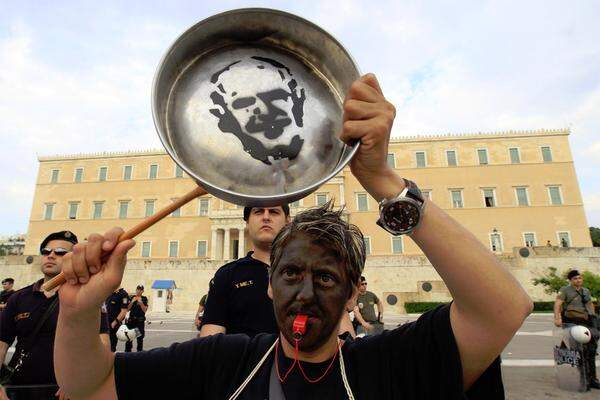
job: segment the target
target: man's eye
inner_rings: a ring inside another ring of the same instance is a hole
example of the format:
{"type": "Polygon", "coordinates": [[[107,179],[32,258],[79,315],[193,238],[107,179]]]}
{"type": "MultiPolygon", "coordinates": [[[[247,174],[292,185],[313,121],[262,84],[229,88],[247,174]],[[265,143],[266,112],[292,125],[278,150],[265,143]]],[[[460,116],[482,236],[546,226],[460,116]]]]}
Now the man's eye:
{"type": "Polygon", "coordinates": [[[295,279],[299,274],[299,272],[295,269],[289,268],[287,268],[282,271],[284,278],[289,279],[295,279]]]}
{"type": "Polygon", "coordinates": [[[336,281],[334,277],[332,275],[328,274],[321,274],[318,276],[318,280],[321,285],[326,286],[330,286],[334,285],[336,281]]]}

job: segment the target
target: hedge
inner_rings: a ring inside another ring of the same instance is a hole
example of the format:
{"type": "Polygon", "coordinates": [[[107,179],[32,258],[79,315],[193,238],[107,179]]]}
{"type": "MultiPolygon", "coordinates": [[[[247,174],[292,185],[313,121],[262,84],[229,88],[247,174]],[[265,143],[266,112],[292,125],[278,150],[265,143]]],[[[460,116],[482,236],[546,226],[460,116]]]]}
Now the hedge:
{"type": "Polygon", "coordinates": [[[552,301],[546,301],[542,302],[534,302],[534,312],[540,312],[553,311],[554,307],[554,302],[552,301]]]}
{"type": "Polygon", "coordinates": [[[432,309],[440,305],[446,304],[448,303],[440,302],[408,302],[404,304],[405,309],[407,313],[422,313],[432,309]]]}

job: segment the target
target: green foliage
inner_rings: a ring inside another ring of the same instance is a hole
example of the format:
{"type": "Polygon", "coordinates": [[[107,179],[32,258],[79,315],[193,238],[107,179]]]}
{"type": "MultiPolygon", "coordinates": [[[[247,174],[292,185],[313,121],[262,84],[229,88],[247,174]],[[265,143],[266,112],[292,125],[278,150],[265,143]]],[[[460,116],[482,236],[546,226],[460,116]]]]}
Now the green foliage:
{"type": "Polygon", "coordinates": [[[594,227],[590,227],[589,229],[592,242],[594,247],[600,247],[600,228],[594,227]]]}
{"type": "MultiPolygon", "coordinates": [[[[566,277],[568,271],[566,271],[560,277],[557,273],[557,269],[554,267],[549,267],[547,272],[542,276],[533,279],[533,284],[537,286],[538,284],[544,286],[544,292],[550,295],[557,293],[561,287],[565,286],[569,283],[566,277]]],[[[600,275],[592,273],[591,271],[584,271],[582,274],[584,287],[590,290],[592,298],[596,299],[600,299],[600,275]]]]}
{"type": "Polygon", "coordinates": [[[439,302],[408,302],[404,304],[405,309],[407,313],[422,313],[430,310],[440,305],[446,304],[447,303],[439,302]]]}
{"type": "Polygon", "coordinates": [[[568,281],[566,277],[566,273],[561,276],[557,275],[557,269],[554,267],[549,267],[547,273],[537,278],[532,279],[535,286],[540,285],[544,286],[544,293],[551,295],[559,292],[560,288],[567,285],[568,281]]]}

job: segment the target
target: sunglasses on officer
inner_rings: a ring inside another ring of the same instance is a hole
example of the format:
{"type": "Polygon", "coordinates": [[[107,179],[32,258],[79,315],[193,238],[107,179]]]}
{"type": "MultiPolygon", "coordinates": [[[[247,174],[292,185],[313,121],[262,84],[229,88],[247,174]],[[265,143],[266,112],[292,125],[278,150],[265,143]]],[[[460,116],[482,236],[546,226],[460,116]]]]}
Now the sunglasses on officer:
{"type": "Polygon", "coordinates": [[[53,251],[56,256],[61,256],[61,257],[67,254],[70,250],[60,247],[58,247],[53,249],[51,248],[45,248],[40,251],[43,256],[47,256],[50,255],[53,251]]]}

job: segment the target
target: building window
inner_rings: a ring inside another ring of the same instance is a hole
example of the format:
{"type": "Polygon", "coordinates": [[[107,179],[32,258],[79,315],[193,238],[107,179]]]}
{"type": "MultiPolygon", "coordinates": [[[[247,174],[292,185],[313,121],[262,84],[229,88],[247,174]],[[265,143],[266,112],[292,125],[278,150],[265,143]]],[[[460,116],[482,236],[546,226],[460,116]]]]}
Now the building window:
{"type": "Polygon", "coordinates": [[[47,203],[46,205],[45,203],[44,218],[46,220],[52,220],[53,216],[54,203],[47,203]]]}
{"type": "Polygon", "coordinates": [[[550,146],[542,146],[541,148],[542,158],[544,162],[552,162],[552,152],[550,146]]]}
{"type": "Polygon", "coordinates": [[[500,233],[495,232],[490,234],[490,242],[491,250],[494,252],[502,252],[503,250],[502,238],[500,233]]]}
{"type": "Polygon", "coordinates": [[[453,208],[463,208],[463,203],[462,190],[451,190],[451,192],[452,204],[453,208]]]}
{"type": "Polygon", "coordinates": [[[205,198],[201,198],[203,199],[199,199],[199,208],[198,215],[203,216],[207,216],[209,211],[209,199],[205,198]]]}
{"type": "Polygon", "coordinates": [[[523,234],[525,245],[527,247],[532,247],[536,246],[536,244],[535,233],[529,232],[523,234]]]}
{"type": "Polygon", "coordinates": [[[520,157],[519,149],[517,148],[509,148],[510,160],[512,164],[517,164],[521,162],[520,157]]]}
{"type": "Polygon", "coordinates": [[[149,168],[149,179],[157,179],[158,167],[158,165],[156,164],[151,164],[149,168]]]}
{"type": "Polygon", "coordinates": [[[74,180],[75,183],[79,183],[82,182],[83,174],[83,168],[80,167],[75,169],[74,180]]]}
{"type": "Polygon", "coordinates": [[[183,170],[179,165],[175,165],[175,176],[176,178],[180,178],[183,177],[183,170]]]}
{"type": "Polygon", "coordinates": [[[132,167],[131,165],[127,165],[123,167],[123,180],[128,181],[132,179],[132,167]]]}
{"type": "Polygon", "coordinates": [[[558,232],[558,237],[559,245],[562,247],[571,247],[571,241],[569,232],[558,232]]]}
{"type": "Polygon", "coordinates": [[[141,257],[150,257],[151,255],[151,241],[144,241],[142,242],[141,251],[141,257]]]}
{"type": "Polygon", "coordinates": [[[327,201],[327,194],[325,193],[317,193],[316,196],[316,204],[317,206],[321,206],[325,204],[327,201]]]}
{"type": "Polygon", "coordinates": [[[106,181],[107,179],[107,172],[108,168],[106,167],[100,167],[99,172],[99,181],[106,181]]]}
{"type": "Polygon", "coordinates": [[[488,158],[487,149],[478,149],[477,151],[479,164],[482,165],[487,165],[488,163],[488,158]]]}
{"type": "Polygon", "coordinates": [[[145,217],[148,217],[154,214],[154,212],[155,200],[145,200],[145,217]]]}
{"type": "Polygon", "coordinates": [[[198,242],[197,240],[197,257],[206,257],[207,255],[207,241],[203,240],[199,240],[198,242]]]}
{"type": "MultiPolygon", "coordinates": [[[[171,213],[171,216],[174,217],[180,217],[181,213],[181,208],[179,208],[177,209],[171,213]]],[[[172,202],[174,202],[178,200],[177,198],[171,198],[172,202]]]]}
{"type": "Polygon", "coordinates": [[[173,257],[178,257],[179,243],[178,241],[169,241],[169,257],[175,258],[173,257]]]}
{"type": "Polygon", "coordinates": [[[421,192],[423,196],[423,198],[425,198],[429,200],[433,199],[432,198],[431,190],[422,190],[421,192]]]}
{"type": "Polygon", "coordinates": [[[368,201],[367,194],[365,193],[358,193],[356,194],[357,200],[357,210],[360,211],[368,211],[368,201]]]}
{"type": "Polygon", "coordinates": [[[98,219],[102,218],[103,204],[105,203],[101,201],[97,201],[93,203],[93,219],[98,219]]]}
{"type": "Polygon", "coordinates": [[[389,167],[395,169],[396,167],[395,158],[395,154],[393,153],[388,153],[387,156],[387,163],[389,167]]]}
{"type": "Polygon", "coordinates": [[[447,165],[450,166],[457,166],[456,150],[448,150],[446,151],[447,161],[447,165]]]}
{"type": "Polygon", "coordinates": [[[127,218],[128,214],[128,209],[129,201],[119,201],[119,217],[120,219],[124,219],[127,218]]]}
{"type": "Polygon", "coordinates": [[[57,169],[53,169],[51,172],[51,183],[57,183],[58,181],[59,174],[59,170],[57,169]]]}
{"type": "Polygon", "coordinates": [[[69,219],[76,219],[77,217],[79,202],[69,202],[69,219]]]}
{"type": "Polygon", "coordinates": [[[419,152],[415,152],[415,154],[416,164],[417,168],[425,168],[426,166],[426,153],[423,151],[417,151],[419,152]]]}
{"type": "Polygon", "coordinates": [[[527,188],[523,187],[517,187],[515,189],[517,200],[517,205],[520,206],[529,206],[529,200],[527,190],[527,188]]]}
{"type": "Polygon", "coordinates": [[[291,208],[298,208],[300,205],[300,200],[295,200],[297,201],[292,202],[289,204],[291,208]]]}
{"type": "Polygon", "coordinates": [[[495,190],[492,188],[486,188],[488,189],[483,189],[484,205],[486,207],[494,207],[496,206],[495,195],[495,190]]]}
{"type": "Polygon", "coordinates": [[[562,198],[559,186],[549,186],[548,189],[550,200],[551,205],[562,205],[562,198]]]}
{"type": "Polygon", "coordinates": [[[365,253],[366,255],[370,255],[371,253],[371,239],[372,238],[364,236],[365,249],[365,253]]]}
{"type": "Polygon", "coordinates": [[[402,254],[403,252],[403,243],[402,236],[396,236],[392,237],[392,253],[395,254],[402,254]]]}

